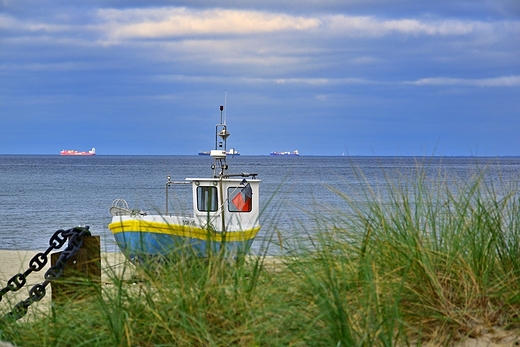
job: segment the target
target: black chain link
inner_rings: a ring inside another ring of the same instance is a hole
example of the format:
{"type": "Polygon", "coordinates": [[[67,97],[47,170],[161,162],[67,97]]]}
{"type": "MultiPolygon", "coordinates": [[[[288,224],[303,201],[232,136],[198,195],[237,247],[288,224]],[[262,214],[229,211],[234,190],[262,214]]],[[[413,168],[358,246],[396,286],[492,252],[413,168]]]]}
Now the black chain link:
{"type": "Polygon", "coordinates": [[[49,246],[45,252],[36,254],[29,262],[29,268],[23,273],[18,273],[8,280],[7,285],[0,290],[0,302],[4,295],[10,291],[15,292],[22,288],[26,283],[27,276],[33,272],[42,270],[48,262],[48,255],[52,250],[61,248],[68,239],[67,248],[61,252],[60,256],[54,266],[50,267],[44,276],[45,280],[40,284],[36,284],[30,289],[28,298],[17,303],[10,312],[4,315],[3,319],[8,320],[15,321],[25,316],[30,305],[35,302],[40,301],[45,295],[47,286],[51,281],[60,277],[68,260],[76,254],[83,244],[83,236],[91,236],[88,225],[84,227],[77,227],[66,230],[57,230],[51,237],[49,241],[49,246]]]}

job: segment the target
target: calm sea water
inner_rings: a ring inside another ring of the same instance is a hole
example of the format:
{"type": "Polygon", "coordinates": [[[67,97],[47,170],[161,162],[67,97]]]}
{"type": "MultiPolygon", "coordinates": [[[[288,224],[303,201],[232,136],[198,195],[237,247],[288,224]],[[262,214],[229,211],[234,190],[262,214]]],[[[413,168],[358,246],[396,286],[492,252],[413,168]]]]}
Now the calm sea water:
{"type": "MultiPolygon", "coordinates": [[[[55,230],[69,228],[80,225],[88,225],[93,234],[101,236],[103,251],[116,251],[117,247],[107,226],[111,219],[109,209],[114,199],[123,198],[129,203],[130,207],[152,212],[165,210],[165,190],[166,176],[170,175],[172,180],[181,181],[186,177],[205,177],[211,174],[212,159],[204,156],[97,156],[91,157],[31,156],[2,155],[0,161],[0,249],[45,250],[48,246],[48,240],[55,230]]],[[[229,159],[230,173],[255,172],[261,180],[261,203],[265,209],[261,221],[263,227],[253,246],[253,250],[258,250],[263,241],[276,229],[285,238],[290,238],[303,231],[312,233],[316,214],[334,211],[348,212],[348,205],[333,189],[338,190],[352,198],[362,200],[362,196],[368,185],[380,192],[384,200],[384,188],[389,180],[401,181],[414,178],[418,167],[432,177],[442,177],[455,185],[465,182],[477,173],[483,171],[485,179],[500,185],[517,185],[520,179],[520,157],[489,158],[485,157],[435,157],[418,159],[409,157],[304,157],[239,156],[229,159]]],[[[191,193],[187,187],[170,190],[169,212],[189,213],[191,206],[191,193]]]]}

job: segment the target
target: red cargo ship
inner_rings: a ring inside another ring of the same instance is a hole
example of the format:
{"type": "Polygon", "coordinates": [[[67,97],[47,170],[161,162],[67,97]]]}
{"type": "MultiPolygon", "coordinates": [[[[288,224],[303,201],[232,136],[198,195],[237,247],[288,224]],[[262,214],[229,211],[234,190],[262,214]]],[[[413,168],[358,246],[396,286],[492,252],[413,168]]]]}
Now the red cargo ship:
{"type": "Polygon", "coordinates": [[[95,148],[92,148],[91,150],[87,152],[83,151],[82,152],[74,150],[62,150],[60,153],[60,155],[69,156],[92,156],[96,154],[95,148]]]}

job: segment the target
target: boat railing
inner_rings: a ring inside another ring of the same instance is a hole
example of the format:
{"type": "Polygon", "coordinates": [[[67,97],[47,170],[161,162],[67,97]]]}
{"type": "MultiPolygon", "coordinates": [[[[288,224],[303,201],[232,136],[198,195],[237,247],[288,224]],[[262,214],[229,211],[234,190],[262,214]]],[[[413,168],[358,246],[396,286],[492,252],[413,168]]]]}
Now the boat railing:
{"type": "Polygon", "coordinates": [[[147,214],[146,212],[142,211],[139,209],[130,209],[126,200],[122,199],[115,199],[112,204],[110,210],[110,212],[112,216],[135,216],[139,215],[143,216],[147,214]]]}
{"type": "Polygon", "coordinates": [[[191,182],[181,181],[171,181],[171,176],[168,175],[165,189],[166,193],[165,194],[166,203],[165,201],[165,213],[168,214],[169,212],[168,204],[169,200],[169,189],[171,185],[186,185],[191,184],[191,182]]]}
{"type": "Polygon", "coordinates": [[[250,178],[255,179],[257,178],[255,177],[259,175],[256,173],[240,173],[236,174],[226,174],[223,176],[224,178],[239,177],[252,177],[250,178]]]}

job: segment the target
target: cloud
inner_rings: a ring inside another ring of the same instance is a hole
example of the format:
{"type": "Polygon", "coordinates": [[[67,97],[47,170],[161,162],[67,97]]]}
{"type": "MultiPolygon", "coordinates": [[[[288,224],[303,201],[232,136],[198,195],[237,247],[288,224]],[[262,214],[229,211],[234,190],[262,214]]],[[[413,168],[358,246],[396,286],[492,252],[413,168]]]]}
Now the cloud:
{"type": "Polygon", "coordinates": [[[238,84],[257,85],[261,84],[268,85],[298,85],[302,86],[306,85],[311,86],[351,86],[370,85],[391,86],[404,85],[427,86],[462,86],[485,87],[515,87],[520,86],[520,76],[508,76],[479,79],[470,79],[439,77],[429,78],[425,78],[413,81],[404,81],[384,82],[362,78],[263,78],[241,77],[203,76],[169,75],[170,76],[163,75],[158,78],[164,80],[193,83],[209,83],[224,82],[227,84],[238,84]]]}
{"type": "Polygon", "coordinates": [[[375,82],[359,78],[339,78],[335,79],[325,78],[286,78],[284,79],[266,80],[278,84],[284,84],[317,85],[349,85],[370,84],[374,84],[375,82]]]}
{"type": "Polygon", "coordinates": [[[0,14],[0,29],[5,30],[11,28],[15,28],[17,23],[16,22],[12,17],[5,15],[0,14]]]}
{"type": "Polygon", "coordinates": [[[327,24],[332,31],[354,36],[382,36],[397,33],[409,35],[427,35],[431,36],[438,35],[466,35],[479,30],[489,30],[493,27],[489,24],[481,21],[461,20],[423,20],[406,18],[387,20],[371,16],[356,16],[336,15],[326,18],[323,22],[327,24]]]}
{"type": "Polygon", "coordinates": [[[350,36],[377,37],[394,34],[438,36],[453,35],[467,35],[472,33],[493,30],[495,24],[476,20],[442,19],[438,20],[430,19],[404,18],[388,19],[372,16],[326,15],[310,16],[297,16],[281,13],[250,10],[206,9],[192,9],[184,7],[168,7],[164,8],[140,9],[102,9],[98,11],[97,16],[108,36],[114,39],[151,38],[162,38],[199,35],[211,36],[224,34],[245,35],[293,30],[300,31],[309,31],[318,30],[332,34],[350,36]]]}
{"type": "Polygon", "coordinates": [[[405,82],[406,84],[419,85],[444,86],[464,86],[487,87],[507,87],[520,86],[520,76],[503,76],[505,77],[500,77],[480,79],[471,79],[449,78],[442,77],[432,78],[427,78],[421,79],[414,81],[405,82]]]}
{"type": "Polygon", "coordinates": [[[79,28],[75,25],[71,25],[55,23],[48,23],[40,21],[34,19],[30,20],[20,20],[14,17],[0,14],[0,29],[17,33],[48,33],[65,32],[69,32],[73,30],[79,28]]]}
{"type": "Polygon", "coordinates": [[[510,32],[519,33],[520,25],[517,21],[492,21],[461,19],[433,19],[429,17],[416,17],[386,19],[380,16],[353,16],[345,14],[332,15],[322,14],[292,15],[288,13],[251,10],[212,8],[201,9],[184,7],[155,7],[153,8],[109,9],[103,8],[82,13],[76,12],[65,16],[57,13],[49,17],[14,17],[0,14],[0,29],[15,32],[29,32],[37,34],[61,33],[68,36],[83,33],[88,36],[99,35],[100,43],[115,42],[136,39],[153,39],[162,40],[170,38],[195,37],[213,37],[225,35],[248,35],[285,32],[302,32],[312,34],[325,39],[339,36],[376,38],[389,35],[436,36],[462,36],[477,33],[510,32]]]}
{"type": "Polygon", "coordinates": [[[234,84],[259,85],[298,85],[321,86],[356,85],[370,85],[379,84],[381,83],[360,78],[277,78],[263,78],[243,77],[201,76],[172,75],[164,75],[157,77],[160,80],[194,83],[211,83],[222,82],[230,85],[234,84]]]}
{"type": "Polygon", "coordinates": [[[99,10],[99,18],[107,22],[106,26],[109,36],[116,38],[160,38],[190,35],[205,35],[240,34],[263,33],[284,30],[305,30],[318,26],[319,22],[314,18],[298,17],[282,14],[254,11],[230,10],[217,9],[207,10],[197,10],[185,8],[158,8],[160,9],[99,10]]]}
{"type": "Polygon", "coordinates": [[[404,81],[384,82],[362,78],[264,78],[242,77],[202,76],[174,75],[164,75],[157,78],[165,80],[189,83],[212,83],[223,82],[227,84],[266,85],[292,85],[325,86],[341,86],[378,85],[383,86],[402,85],[431,86],[463,86],[486,87],[515,87],[520,86],[520,76],[509,76],[480,79],[469,79],[438,77],[434,78],[426,78],[413,81],[404,81]]]}

